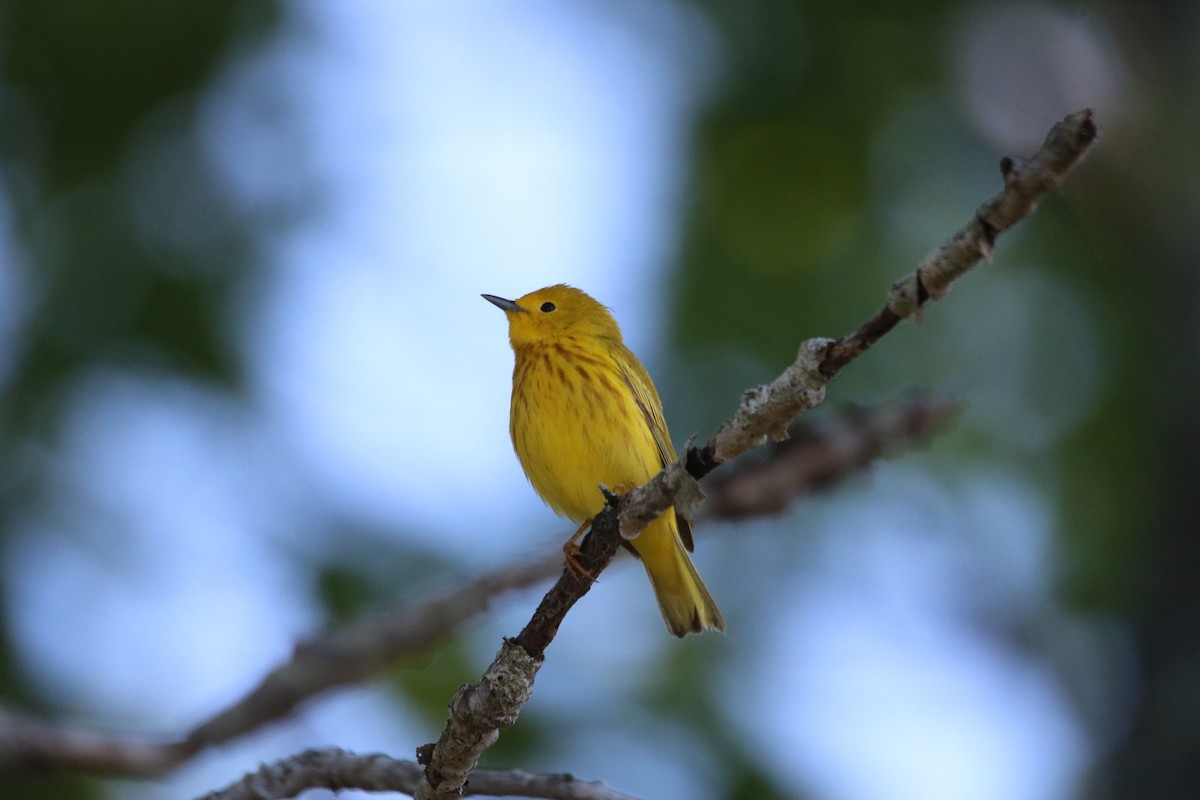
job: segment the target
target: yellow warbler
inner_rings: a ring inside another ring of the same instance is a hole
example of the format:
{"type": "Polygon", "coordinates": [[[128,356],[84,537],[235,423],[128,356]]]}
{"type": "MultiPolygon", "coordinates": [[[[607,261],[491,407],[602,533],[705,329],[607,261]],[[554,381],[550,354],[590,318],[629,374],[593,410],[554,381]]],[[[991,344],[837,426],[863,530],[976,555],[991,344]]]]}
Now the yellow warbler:
{"type": "MultiPolygon", "coordinates": [[[[660,398],[645,368],[624,344],[617,323],[606,308],[581,290],[558,284],[533,292],[513,301],[486,294],[482,296],[506,312],[515,362],[510,412],[510,432],[514,449],[530,482],[544,501],[557,513],[580,523],[588,521],[606,505],[598,484],[613,488],[643,484],[676,458],[663,415],[660,398]]],[[[710,628],[724,631],[724,619],[687,554],[693,545],[690,526],[670,508],[630,543],[645,567],[668,628],[676,637],[710,628]]]]}

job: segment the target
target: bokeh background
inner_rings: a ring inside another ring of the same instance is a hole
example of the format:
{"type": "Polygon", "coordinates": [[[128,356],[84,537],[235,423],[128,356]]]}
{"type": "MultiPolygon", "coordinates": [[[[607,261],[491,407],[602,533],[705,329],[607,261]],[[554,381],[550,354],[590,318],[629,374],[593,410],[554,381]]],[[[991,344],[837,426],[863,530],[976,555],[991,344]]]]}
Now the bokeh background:
{"type": "MultiPolygon", "coordinates": [[[[521,720],[486,756],[486,766],[570,772],[643,797],[979,800],[1200,796],[1200,439],[1197,422],[1200,170],[1200,6],[1194,3],[752,2],[354,2],[6,0],[0,7],[0,701],[65,723],[154,736],[177,735],[242,694],[300,638],[364,611],[420,600],[485,571],[557,547],[571,525],[553,517],[525,483],[506,436],[511,357],[502,317],[478,293],[515,297],[551,282],[575,283],[609,304],[658,382],[676,440],[712,434],[746,387],[775,376],[804,337],[843,335],[880,306],[886,289],[999,188],[998,158],[1032,152],[1054,121],[1084,106],[1095,108],[1104,136],[1087,161],[982,268],[844,372],[815,416],[933,389],[960,397],[966,409],[949,431],[769,520],[700,529],[696,561],[728,618],[728,636],[668,638],[638,567],[616,564],[564,625],[521,720]]],[[[371,685],[321,697],[298,714],[151,783],[18,771],[3,776],[6,798],[182,798],[224,786],[261,762],[325,744],[406,757],[441,730],[447,700],[529,616],[539,589],[503,597],[492,613],[371,685]]]]}

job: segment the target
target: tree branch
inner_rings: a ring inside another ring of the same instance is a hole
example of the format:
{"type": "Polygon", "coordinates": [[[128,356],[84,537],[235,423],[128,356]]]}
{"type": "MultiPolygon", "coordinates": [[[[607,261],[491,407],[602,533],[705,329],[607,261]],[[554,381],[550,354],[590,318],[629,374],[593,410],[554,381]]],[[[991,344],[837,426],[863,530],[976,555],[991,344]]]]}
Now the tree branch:
{"type": "MultiPolygon", "coordinates": [[[[294,797],[309,789],[327,789],[334,792],[350,789],[374,792],[413,793],[422,775],[422,768],[413,762],[398,760],[382,754],[359,755],[336,748],[309,750],[259,768],[228,787],[205,795],[198,800],[281,800],[294,797]]],[[[537,774],[520,771],[496,771],[480,770],[473,773],[464,794],[468,796],[515,796],[556,800],[635,800],[628,795],[617,792],[598,782],[581,781],[568,774],[537,774]]]]}
{"type": "Polygon", "coordinates": [[[0,767],[11,765],[70,768],[96,773],[145,778],[166,773],[207,747],[223,743],[292,713],[301,702],[335,686],[365,682],[404,656],[423,652],[466,620],[485,610],[498,594],[550,579],[561,567],[561,556],[554,555],[507,567],[473,581],[451,593],[418,606],[364,617],[341,629],[319,635],[296,645],[292,659],[268,673],[252,691],[175,742],[145,741],[70,729],[0,709],[0,767]]]}
{"type": "MultiPolygon", "coordinates": [[[[1004,190],[979,208],[971,221],[931,253],[911,275],[894,283],[883,309],[852,333],[838,340],[813,339],[802,343],[797,360],[772,383],[746,391],[736,414],[701,448],[686,447],[682,458],[643,486],[619,498],[612,496],[584,542],[579,562],[594,580],[613,558],[623,538],[631,538],[671,505],[687,515],[701,497],[696,481],[720,465],[767,441],[785,441],[793,417],[822,401],[827,383],[906,316],[918,314],[926,301],[943,297],[952,282],[990,254],[996,236],[1033,211],[1039,199],[1060,181],[1098,135],[1091,111],[1080,111],[1056,125],[1037,154],[1027,161],[1003,159],[1004,190]]],[[[560,569],[561,557],[556,555],[496,572],[419,608],[373,616],[299,644],[289,662],[273,670],[246,696],[176,742],[138,741],[72,730],[0,709],[0,766],[54,766],[135,777],[165,773],[206,747],[224,742],[291,713],[300,702],[331,687],[365,681],[405,654],[420,652],[467,619],[485,609],[496,594],[550,578],[560,569]]],[[[530,694],[538,666],[567,612],[591,586],[567,569],[546,595],[527,626],[514,640],[507,640],[481,682],[464,686],[452,701],[450,718],[437,744],[423,747],[419,761],[427,767],[413,791],[421,797],[456,797],[469,772],[474,791],[484,773],[470,771],[484,749],[497,739],[499,729],[513,723],[530,694]]],[[[879,427],[822,432],[814,441],[778,447],[767,460],[712,485],[709,518],[776,511],[792,497],[823,480],[831,480],[876,456],[892,435],[903,442],[906,429],[918,436],[922,424],[936,426],[950,408],[930,408],[923,421],[900,417],[879,427]]]]}
{"type": "Polygon", "coordinates": [[[700,517],[706,521],[734,520],[780,513],[792,500],[808,491],[830,485],[893,450],[922,441],[949,422],[959,412],[960,404],[945,397],[931,396],[838,415],[799,432],[793,431],[787,441],[770,445],[767,458],[729,473],[721,472],[705,484],[706,498],[700,517]]]}
{"type": "Polygon", "coordinates": [[[194,754],[181,742],[170,743],[141,741],[95,732],[70,729],[0,708],[0,767],[17,766],[28,768],[73,768],[92,773],[127,776],[150,776],[165,773],[194,754]]]}
{"type": "MultiPolygon", "coordinates": [[[[127,777],[148,777],[166,773],[208,746],[224,743],[293,712],[299,703],[339,685],[360,683],[389,668],[397,658],[426,651],[440,636],[447,636],[488,606],[498,594],[555,578],[562,569],[562,558],[556,551],[529,563],[526,559],[478,579],[445,596],[415,606],[397,608],[356,621],[347,628],[324,632],[294,647],[293,658],[271,671],[254,689],[177,741],[147,740],[73,728],[0,709],[0,767],[56,768],[127,777]]],[[[703,507],[704,519],[726,519],[777,512],[794,497],[832,484],[886,450],[904,446],[929,434],[953,413],[953,403],[939,398],[919,397],[828,420],[798,438],[771,449],[763,460],[727,475],[705,487],[709,496],[703,507]]],[[[600,540],[589,538],[589,553],[600,540]]]]}
{"type": "MultiPolygon", "coordinates": [[[[971,221],[930,254],[913,273],[893,284],[884,308],[855,331],[839,340],[811,339],[801,343],[796,361],[771,383],[746,391],[734,416],[700,449],[687,448],[683,457],[642,486],[621,497],[609,496],[608,505],[594,520],[579,563],[594,580],[613,558],[622,538],[631,539],[670,506],[686,516],[701,496],[697,481],[713,469],[768,441],[786,440],[788,427],[795,415],[822,402],[828,382],[904,318],[918,313],[926,300],[942,298],[953,281],[990,255],[996,236],[1029,215],[1048,191],[1059,184],[1099,134],[1091,110],[1082,110],[1055,124],[1038,153],[1028,160],[1002,159],[1003,191],[979,207],[971,221]]],[[[526,628],[502,649],[486,674],[516,674],[528,662],[539,663],[569,609],[589,590],[591,581],[581,580],[568,568],[542,601],[526,628]]],[[[451,749],[446,745],[468,737],[474,743],[465,749],[454,749],[455,764],[477,759],[495,737],[480,736],[476,727],[453,711],[433,750],[423,749],[426,773],[414,796],[419,800],[448,800],[458,796],[462,787],[446,780],[441,756],[451,749]]],[[[536,669],[525,669],[531,683],[524,691],[505,690],[513,698],[530,697],[536,669]]],[[[521,709],[518,705],[495,717],[510,725],[521,709]]],[[[483,682],[463,688],[471,692],[488,691],[483,682]]]]}
{"type": "Polygon", "coordinates": [[[387,612],[359,619],[345,628],[323,634],[298,644],[291,660],[266,675],[259,685],[234,705],[193,730],[186,738],[187,744],[198,749],[227,741],[290,713],[302,701],[334,686],[361,683],[382,671],[404,655],[422,652],[465,620],[485,610],[498,593],[528,586],[546,579],[560,567],[562,559],[548,558],[515,565],[482,577],[444,597],[403,613],[387,612]]]}

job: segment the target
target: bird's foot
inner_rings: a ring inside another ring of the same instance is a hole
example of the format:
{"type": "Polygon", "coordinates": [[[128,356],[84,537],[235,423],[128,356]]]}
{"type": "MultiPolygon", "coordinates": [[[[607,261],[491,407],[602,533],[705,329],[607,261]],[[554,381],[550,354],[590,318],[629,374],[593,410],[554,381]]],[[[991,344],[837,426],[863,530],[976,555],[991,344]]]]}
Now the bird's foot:
{"type": "Polygon", "coordinates": [[[579,541],[584,534],[589,530],[592,520],[588,519],[573,533],[563,545],[563,550],[566,566],[576,577],[583,581],[593,582],[596,578],[580,564],[578,558],[582,553],[579,541]]]}

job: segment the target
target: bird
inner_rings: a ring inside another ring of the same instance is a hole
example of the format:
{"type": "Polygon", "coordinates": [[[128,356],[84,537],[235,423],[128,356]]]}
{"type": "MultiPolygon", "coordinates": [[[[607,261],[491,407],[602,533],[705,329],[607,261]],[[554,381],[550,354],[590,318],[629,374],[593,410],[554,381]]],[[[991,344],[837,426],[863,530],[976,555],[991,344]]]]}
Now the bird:
{"type": "MultiPolygon", "coordinates": [[[[505,312],[514,361],[510,414],[510,435],[516,455],[532,487],[553,511],[581,525],[578,535],[607,502],[599,486],[626,490],[644,483],[676,459],[657,390],[644,366],[625,344],[618,324],[608,309],[582,290],[558,283],[511,300],[488,294],[481,296],[505,312]]],[[[724,619],[688,554],[694,548],[690,523],[670,507],[628,544],[643,564],[670,634],[679,637],[709,629],[725,631],[724,619]]]]}

